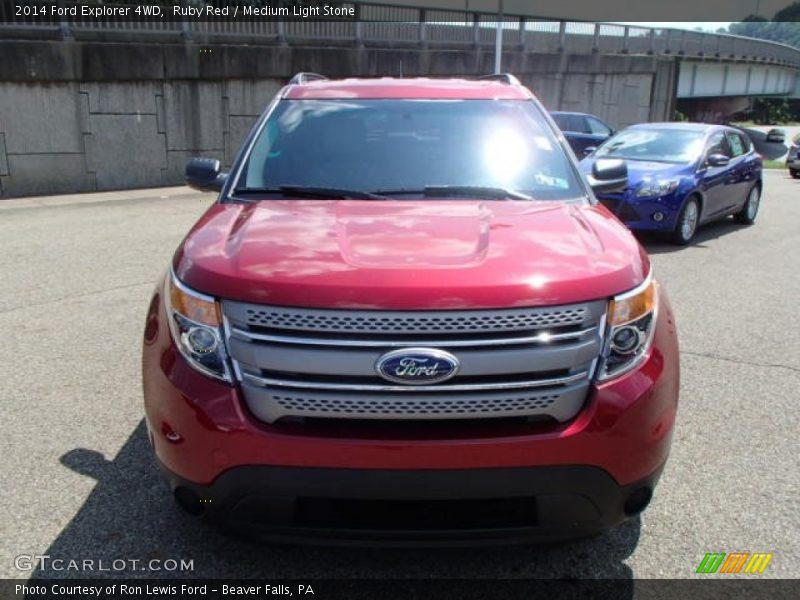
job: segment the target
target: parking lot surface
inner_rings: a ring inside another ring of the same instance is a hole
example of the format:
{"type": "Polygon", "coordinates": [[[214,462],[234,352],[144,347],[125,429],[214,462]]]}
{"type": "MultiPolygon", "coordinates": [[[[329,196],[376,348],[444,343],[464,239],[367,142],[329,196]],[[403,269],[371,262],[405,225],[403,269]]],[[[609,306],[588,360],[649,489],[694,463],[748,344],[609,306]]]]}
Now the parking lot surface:
{"type": "Polygon", "coordinates": [[[792,145],[792,141],[800,132],[800,127],[796,126],[756,126],[744,127],[743,129],[748,135],[753,143],[756,150],[766,159],[785,161],[789,149],[792,145]],[[784,131],[785,135],[785,139],[783,143],[766,141],[766,133],[773,129],[780,129],[784,131]]]}
{"type": "Polygon", "coordinates": [[[765,194],[757,224],[746,228],[730,220],[702,228],[692,246],[679,248],[644,238],[659,278],[668,288],[678,322],[682,353],[682,394],[673,451],[651,507],[643,516],[601,537],[568,544],[459,550],[385,550],[278,547],[240,541],[198,524],[175,507],[151,457],[142,420],[139,345],[149,296],[183,234],[214,198],[181,188],[0,201],[0,274],[0,312],[3,425],[0,576],[9,578],[122,576],[165,577],[353,578],[691,577],[706,552],[774,552],[774,557],[762,577],[797,577],[800,570],[800,346],[798,306],[800,295],[800,184],[779,171],[767,173],[765,194]],[[192,560],[192,571],[87,571],[15,568],[15,556],[38,554],[68,560],[192,560]]]}

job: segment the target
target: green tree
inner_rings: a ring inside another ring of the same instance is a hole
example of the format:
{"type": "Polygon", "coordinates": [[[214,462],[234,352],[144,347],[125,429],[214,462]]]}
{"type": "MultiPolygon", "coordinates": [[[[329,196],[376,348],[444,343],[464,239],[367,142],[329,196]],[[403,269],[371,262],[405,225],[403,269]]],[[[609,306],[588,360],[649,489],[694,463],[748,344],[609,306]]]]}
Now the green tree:
{"type": "Polygon", "coordinates": [[[741,23],[732,23],[729,28],[729,32],[736,35],[740,35],[784,43],[800,48],[800,2],[795,2],[775,14],[772,20],[767,20],[762,17],[753,15],[748,16],[741,23]]]}
{"type": "MultiPolygon", "coordinates": [[[[795,2],[774,14],[772,21],[759,16],[751,15],[739,23],[732,23],[729,28],[731,34],[740,35],[778,42],[790,45],[800,49],[800,2],[795,2]]],[[[754,100],[748,116],[758,123],[769,124],[800,120],[800,101],[795,99],[789,100],[782,98],[758,98],[754,100]]]]}
{"type": "Polygon", "coordinates": [[[781,124],[794,119],[792,107],[788,99],[782,98],[756,98],[753,102],[749,115],[755,123],[763,125],[781,124]]]}
{"type": "Polygon", "coordinates": [[[800,2],[794,2],[794,3],[777,12],[772,19],[775,21],[795,22],[795,24],[800,21],[800,2]]]}

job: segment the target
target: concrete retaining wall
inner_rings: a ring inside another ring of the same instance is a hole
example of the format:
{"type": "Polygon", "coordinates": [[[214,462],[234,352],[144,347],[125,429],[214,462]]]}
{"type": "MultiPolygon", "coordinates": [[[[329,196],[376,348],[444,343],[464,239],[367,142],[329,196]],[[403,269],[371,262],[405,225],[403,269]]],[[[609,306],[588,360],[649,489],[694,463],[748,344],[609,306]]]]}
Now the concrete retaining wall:
{"type": "MultiPolygon", "coordinates": [[[[295,71],[318,71],[336,77],[351,75],[396,75],[401,64],[405,75],[471,76],[492,71],[492,53],[475,49],[300,48],[296,47],[200,46],[192,44],[109,44],[70,42],[0,41],[0,196],[7,197],[180,184],[186,160],[192,156],[215,156],[229,166],[247,133],[272,96],[295,71]]],[[[592,112],[617,127],[640,121],[668,118],[672,112],[677,63],[656,57],[507,53],[504,66],[538,94],[548,108],[592,112]]]]}

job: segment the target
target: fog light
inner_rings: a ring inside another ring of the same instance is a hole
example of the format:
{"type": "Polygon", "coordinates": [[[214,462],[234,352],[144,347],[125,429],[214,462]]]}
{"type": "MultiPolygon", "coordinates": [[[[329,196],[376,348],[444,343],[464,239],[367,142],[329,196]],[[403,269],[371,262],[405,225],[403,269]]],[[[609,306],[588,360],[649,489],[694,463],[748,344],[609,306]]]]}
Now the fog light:
{"type": "Polygon", "coordinates": [[[653,220],[656,222],[661,222],[664,218],[665,214],[657,210],[652,216],[653,220]]]}
{"type": "Polygon", "coordinates": [[[641,339],[641,333],[636,327],[630,326],[625,326],[617,329],[614,333],[611,342],[613,350],[622,354],[628,354],[635,351],[639,346],[641,339]]]}
{"type": "Polygon", "coordinates": [[[186,341],[192,351],[200,355],[212,353],[217,349],[217,340],[213,333],[207,329],[198,327],[192,327],[186,334],[186,341]]]}

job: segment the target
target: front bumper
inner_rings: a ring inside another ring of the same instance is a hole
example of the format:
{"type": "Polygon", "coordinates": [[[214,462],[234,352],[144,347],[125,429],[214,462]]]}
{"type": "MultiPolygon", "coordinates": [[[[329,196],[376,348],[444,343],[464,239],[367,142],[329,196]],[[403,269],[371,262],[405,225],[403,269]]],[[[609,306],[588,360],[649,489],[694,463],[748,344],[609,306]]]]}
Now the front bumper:
{"type": "Polygon", "coordinates": [[[661,472],[660,468],[642,480],[626,486],[619,486],[610,475],[597,467],[579,466],[453,470],[368,470],[255,466],[241,466],[226,471],[209,486],[196,485],[162,468],[180,505],[189,513],[221,525],[244,537],[280,542],[403,546],[408,545],[462,545],[561,540],[596,534],[617,525],[646,507],[661,472]]]}
{"type": "Polygon", "coordinates": [[[676,193],[672,193],[662,197],[655,197],[651,198],[645,197],[639,198],[634,195],[632,191],[628,190],[623,194],[617,194],[599,197],[600,203],[604,206],[630,229],[640,231],[657,231],[670,232],[675,229],[679,212],[681,207],[681,202],[676,193]],[[661,214],[661,220],[656,220],[654,215],[661,214]]]}
{"type": "MultiPolygon", "coordinates": [[[[289,498],[320,498],[314,490],[336,499],[337,490],[347,490],[349,500],[368,499],[370,495],[348,490],[370,490],[376,481],[389,498],[404,498],[410,485],[416,502],[447,495],[476,498],[472,477],[477,474],[483,500],[492,488],[517,499],[523,490],[536,508],[534,525],[515,524],[511,529],[536,529],[536,537],[549,536],[555,529],[589,532],[613,525],[625,518],[621,508],[630,492],[643,485],[652,487],[667,457],[677,408],[679,377],[677,339],[671,308],[662,287],[660,314],[651,351],[642,366],[616,380],[592,387],[583,409],[572,421],[544,428],[532,424],[529,429],[494,432],[491,425],[467,433],[456,427],[451,431],[425,429],[379,435],[343,424],[341,429],[269,425],[251,416],[237,388],[205,377],[188,366],[172,343],[161,301],[155,297],[148,316],[143,357],[143,384],[146,414],[151,443],[174,488],[191,489],[197,498],[207,498],[207,514],[231,512],[242,497],[280,494],[289,498]],[[555,521],[548,517],[548,497],[567,495],[555,501],[571,508],[555,521]],[[429,485],[434,497],[418,494],[429,485]],[[571,481],[570,487],[553,484],[559,481],[571,481]]],[[[474,529],[465,537],[480,537],[474,529]]]]}

